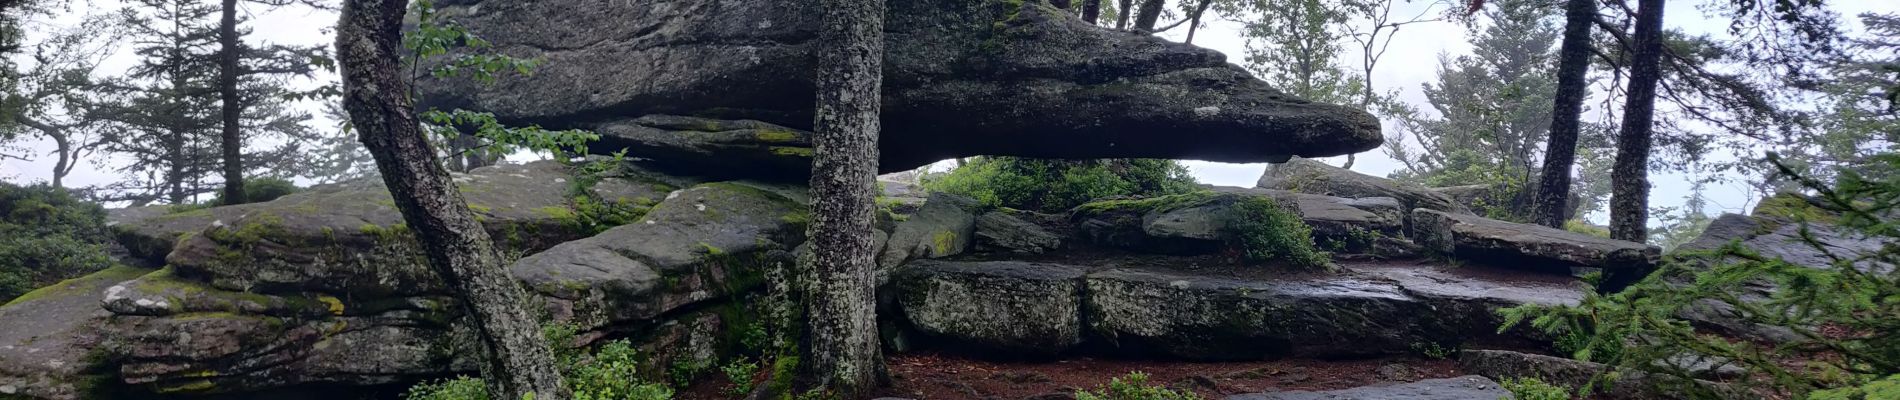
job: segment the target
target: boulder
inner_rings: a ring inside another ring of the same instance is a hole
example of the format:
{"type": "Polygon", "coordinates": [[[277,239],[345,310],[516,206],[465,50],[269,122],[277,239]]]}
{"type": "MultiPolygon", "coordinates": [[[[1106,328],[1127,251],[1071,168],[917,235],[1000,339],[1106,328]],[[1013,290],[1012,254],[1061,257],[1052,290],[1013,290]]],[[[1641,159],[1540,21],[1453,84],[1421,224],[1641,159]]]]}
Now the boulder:
{"type": "Polygon", "coordinates": [[[1427,250],[1464,259],[1475,260],[1527,269],[1569,272],[1573,268],[1647,271],[1660,261],[1660,248],[1639,243],[1609,239],[1537,225],[1506,222],[1470,215],[1455,214],[1429,209],[1417,209],[1412,212],[1411,239],[1427,250]]]}
{"type": "Polygon", "coordinates": [[[30,292],[0,307],[0,398],[20,398],[58,400],[78,400],[104,397],[114,381],[99,355],[112,314],[99,307],[101,294],[109,287],[147,273],[148,269],[119,266],[56,284],[30,292]]]}
{"type": "MultiPolygon", "coordinates": [[[[1373,149],[1382,142],[1377,121],[1364,111],[1297,98],[1274,89],[1214,51],[1146,35],[1094,26],[1043,2],[992,0],[923,0],[887,4],[880,168],[891,173],[949,158],[974,155],[1005,155],[1050,158],[1180,158],[1235,162],[1281,161],[1289,156],[1330,156],[1373,149]]],[[[419,85],[425,106],[486,110],[511,123],[536,123],[549,128],[597,128],[653,113],[756,120],[804,130],[811,126],[819,24],[816,0],[739,3],[697,0],[657,7],[643,4],[600,4],[568,0],[537,2],[463,0],[441,3],[441,14],[489,41],[503,54],[544,60],[531,75],[502,75],[491,85],[464,79],[430,80],[419,85]]],[[[612,146],[593,146],[593,151],[614,151],[612,146]]]]}
{"type": "MultiPolygon", "coordinates": [[[[1826,215],[1812,213],[1801,217],[1806,223],[1798,223],[1788,216],[1789,211],[1757,208],[1758,216],[1725,214],[1712,221],[1698,238],[1675,249],[1677,253],[1718,249],[1734,242],[1764,257],[1781,259],[1800,266],[1824,269],[1835,268],[1832,256],[1853,259],[1878,252],[1887,244],[1877,237],[1871,237],[1831,224],[1826,215]],[[1807,242],[1810,238],[1822,245],[1819,249],[1807,242]]],[[[1679,315],[1703,328],[1730,335],[1759,341],[1781,343],[1806,340],[1786,327],[1756,323],[1749,320],[1731,304],[1713,299],[1705,299],[1682,311],[1679,315]]],[[[1780,287],[1775,282],[1759,279],[1745,282],[1735,296],[1745,302],[1767,302],[1780,287]]],[[[1870,271],[1891,271],[1894,266],[1863,260],[1854,267],[1870,271]]],[[[1701,258],[1688,265],[1708,266],[1729,260],[1701,258]]],[[[1685,278],[1677,284],[1688,284],[1685,278]]]]}
{"type": "Polygon", "coordinates": [[[974,233],[978,249],[991,252],[1005,252],[1021,254],[1038,254],[1055,250],[1062,246],[1062,236],[1052,232],[1039,223],[1031,222],[1025,218],[1037,220],[1053,219],[1049,216],[1037,215],[1032,212],[1015,210],[998,210],[984,213],[975,220],[974,233]]]}
{"type": "Polygon", "coordinates": [[[532,290],[548,298],[555,315],[585,330],[650,319],[683,307],[748,291],[761,285],[767,268],[792,261],[791,250],[803,242],[809,211],[801,201],[747,184],[726,182],[706,184],[674,192],[638,222],[610,229],[592,237],[565,243],[516,261],[508,270],[532,290]]]}
{"type": "Polygon", "coordinates": [[[976,214],[981,211],[981,205],[974,200],[963,196],[945,193],[931,193],[928,201],[916,212],[896,223],[877,259],[879,268],[892,268],[914,259],[939,258],[960,254],[969,249],[974,240],[976,214]]]}
{"type": "Polygon", "coordinates": [[[1255,187],[1350,198],[1387,197],[1396,199],[1403,205],[1405,210],[1424,208],[1456,214],[1472,214],[1469,209],[1453,198],[1420,185],[1365,175],[1310,159],[1296,158],[1284,163],[1269,165],[1255,187]]]}
{"type": "Polygon", "coordinates": [[[1427,304],[1388,283],[1353,277],[1325,277],[1260,281],[1137,270],[1115,269],[1088,275],[1085,299],[1090,327],[1107,344],[1122,351],[1200,360],[1237,360],[1273,358],[1286,356],[1325,357],[1364,356],[1408,352],[1413,344],[1447,339],[1442,332],[1430,332],[1421,328],[1420,321],[1433,315],[1427,304]]]}
{"type": "Polygon", "coordinates": [[[179,211],[168,205],[146,206],[111,210],[108,214],[107,224],[118,243],[127,250],[130,261],[155,267],[165,265],[167,257],[181,238],[198,233],[211,226],[214,221],[227,221],[236,219],[252,209],[260,207],[262,203],[248,204],[179,211]]]}
{"type": "Polygon", "coordinates": [[[1380,198],[1352,199],[1298,193],[1280,190],[1215,187],[1211,191],[1133,200],[1104,200],[1079,206],[1070,215],[1083,238],[1095,243],[1145,252],[1165,254],[1212,254],[1220,251],[1232,203],[1251,197],[1269,199],[1295,213],[1312,229],[1315,242],[1321,249],[1343,254],[1368,254],[1384,256],[1404,256],[1416,253],[1414,246],[1403,239],[1403,219],[1399,217],[1394,200],[1380,198]]]}
{"type": "MultiPolygon", "coordinates": [[[[278,292],[322,291],[354,298],[379,298],[443,293],[445,289],[426,261],[381,181],[367,180],[306,190],[268,202],[204,210],[210,224],[200,233],[186,232],[166,260],[182,275],[201,278],[216,287],[239,291],[278,292]]],[[[574,175],[564,165],[545,161],[528,164],[485,167],[454,178],[468,205],[503,252],[531,253],[588,235],[568,196],[574,175]]],[[[671,186],[637,178],[613,178],[591,188],[604,201],[621,203],[635,212],[667,194],[671,186]]]]}
{"type": "Polygon", "coordinates": [[[1508,400],[1513,398],[1512,393],[1496,382],[1481,376],[1463,376],[1451,378],[1420,380],[1415,382],[1375,385],[1328,391],[1288,391],[1244,394],[1229,396],[1225,400],[1323,400],[1346,399],[1397,399],[1420,400],[1508,400]]]}
{"type": "Polygon", "coordinates": [[[906,265],[896,278],[902,315],[907,323],[928,338],[940,338],[945,343],[1014,355],[1051,355],[1061,353],[1082,342],[1081,297],[1083,269],[1064,265],[1011,261],[971,262],[951,262],[921,260],[906,265]]]}
{"type": "Polygon", "coordinates": [[[721,179],[750,178],[804,182],[809,175],[812,152],[810,132],[752,120],[725,120],[705,118],[661,115],[649,115],[633,119],[603,123],[592,129],[601,136],[599,141],[589,144],[589,148],[622,149],[637,162],[655,169],[704,177],[721,179]]]}

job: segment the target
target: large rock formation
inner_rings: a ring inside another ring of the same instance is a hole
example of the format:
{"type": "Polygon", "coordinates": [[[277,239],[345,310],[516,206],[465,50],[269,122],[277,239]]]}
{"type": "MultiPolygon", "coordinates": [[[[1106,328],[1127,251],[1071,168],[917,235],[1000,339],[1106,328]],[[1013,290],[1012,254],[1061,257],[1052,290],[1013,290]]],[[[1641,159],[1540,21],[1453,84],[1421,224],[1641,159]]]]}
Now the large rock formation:
{"type": "Polygon", "coordinates": [[[1529,269],[1589,268],[1603,270],[1625,270],[1648,271],[1661,262],[1660,248],[1646,244],[1605,238],[1538,225],[1506,222],[1470,215],[1462,215],[1427,209],[1413,210],[1411,222],[1411,238],[1426,249],[1441,254],[1529,269]]]}
{"type": "Polygon", "coordinates": [[[1374,197],[1388,197],[1397,199],[1407,210],[1423,208],[1458,214],[1472,214],[1469,209],[1450,196],[1420,185],[1362,174],[1309,159],[1299,158],[1280,164],[1269,166],[1257,183],[1258,188],[1286,190],[1303,193],[1355,198],[1374,197]]]}
{"type": "MultiPolygon", "coordinates": [[[[880,168],[894,172],[961,155],[1007,155],[1059,158],[1184,158],[1239,162],[1277,161],[1290,156],[1328,156],[1372,149],[1381,142],[1377,121],[1363,111],[1291,97],[1254,78],[1217,52],[1146,35],[1095,27],[1039,1],[971,0],[925,0],[888,3],[880,168]]],[[[703,135],[703,129],[652,129],[638,117],[659,114],[759,120],[793,128],[808,128],[811,120],[817,24],[816,1],[736,2],[697,0],[662,5],[565,1],[463,1],[441,1],[443,12],[508,54],[545,60],[531,76],[505,76],[487,86],[461,79],[428,82],[421,86],[428,106],[488,110],[508,121],[534,123],[553,128],[591,128],[650,144],[673,141],[664,135],[703,135]]],[[[734,141],[680,139],[674,147],[690,150],[734,141]]],[[[785,144],[757,142],[743,144],[751,148],[797,147],[796,139],[785,144]]],[[[672,157],[662,151],[633,156],[672,157]]],[[[613,151],[615,146],[595,146],[598,152],[613,151]]]]}

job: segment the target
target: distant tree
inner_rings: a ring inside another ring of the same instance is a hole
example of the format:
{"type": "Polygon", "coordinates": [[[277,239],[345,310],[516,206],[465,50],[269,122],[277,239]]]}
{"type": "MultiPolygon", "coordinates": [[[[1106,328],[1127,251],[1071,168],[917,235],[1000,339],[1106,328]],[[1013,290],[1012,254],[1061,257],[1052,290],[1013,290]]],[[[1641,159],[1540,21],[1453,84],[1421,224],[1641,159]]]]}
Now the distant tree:
{"type": "Polygon", "coordinates": [[[1534,193],[1532,222],[1555,228],[1563,227],[1571,189],[1571,168],[1575,165],[1584,102],[1588,95],[1587,79],[1589,68],[1591,26],[1596,16],[1596,0],[1566,0],[1564,9],[1565,21],[1560,51],[1553,108],[1543,164],[1539,173],[1540,181],[1534,193]]]}
{"type": "Polygon", "coordinates": [[[1358,101],[1363,85],[1362,78],[1349,73],[1340,62],[1340,56],[1348,36],[1343,30],[1347,19],[1347,7],[1332,0],[1234,0],[1220,3],[1216,10],[1224,14],[1249,16],[1241,33],[1247,42],[1244,66],[1256,75],[1270,82],[1276,82],[1281,90],[1302,98],[1325,103],[1344,103],[1358,101]]]}
{"type": "Polygon", "coordinates": [[[1648,175],[1657,87],[1662,78],[1662,59],[1664,51],[1662,15],[1664,10],[1664,0],[1643,0],[1636,12],[1635,34],[1629,46],[1633,54],[1630,59],[1630,72],[1622,123],[1617,134],[1617,153],[1613,176],[1610,231],[1613,239],[1647,242],[1649,180],[1648,175]]]}
{"type": "MultiPolygon", "coordinates": [[[[26,67],[11,62],[0,65],[0,75],[6,75],[11,82],[0,95],[0,144],[21,139],[43,139],[53,141],[55,162],[51,169],[51,185],[63,188],[65,178],[88,156],[102,144],[99,134],[101,121],[91,97],[96,91],[97,79],[94,73],[100,63],[114,52],[117,24],[109,18],[93,16],[76,26],[59,32],[32,46],[26,67]]],[[[0,153],[0,158],[30,159],[32,155],[11,155],[0,153]]]]}
{"type": "Polygon", "coordinates": [[[344,4],[336,41],[343,78],[344,105],[363,144],[373,156],[398,209],[424,249],[434,270],[443,278],[473,321],[469,324],[486,350],[480,368],[490,396],[500,399],[567,399],[568,393],[536,321],[526,307],[526,292],[505,271],[501,257],[484,229],[478,223],[421,130],[422,123],[415,109],[411,80],[403,73],[405,60],[402,31],[407,2],[391,0],[348,0],[344,4]]]}
{"type": "MultiPolygon", "coordinates": [[[[244,160],[244,112],[256,102],[273,100],[255,98],[258,93],[246,93],[242,85],[247,80],[265,79],[284,76],[312,77],[317,70],[312,61],[328,62],[327,48],[319,46],[296,46],[274,45],[259,47],[249,45],[242,38],[250,33],[239,25],[243,22],[237,15],[239,4],[253,4],[271,7],[288,5],[297,0],[221,0],[220,17],[217,36],[218,78],[217,82],[220,105],[220,157],[223,186],[220,198],[228,204],[246,203],[244,186],[247,166],[244,160]]],[[[326,7],[315,0],[301,0],[316,8],[326,7]]]]}
{"type": "Polygon", "coordinates": [[[1552,13],[1542,2],[1522,0],[1490,1],[1495,7],[1483,11],[1488,24],[1472,38],[1473,55],[1442,59],[1437,83],[1424,86],[1424,93],[1435,116],[1429,116],[1401,106],[1394,115],[1398,122],[1387,143],[1386,153],[1406,167],[1392,176],[1433,186],[1485,184],[1494,187],[1485,207],[1491,216],[1519,221],[1528,217],[1528,189],[1535,180],[1550,119],[1551,101],[1557,91],[1550,77],[1554,65],[1551,46],[1559,34],[1549,18],[1552,13]],[[1409,147],[1414,142],[1424,150],[1415,152],[1409,147]]]}
{"type": "MultiPolygon", "coordinates": [[[[118,169],[127,179],[99,189],[99,199],[143,204],[160,199],[177,205],[194,201],[198,195],[220,190],[224,148],[220,77],[221,71],[218,38],[217,8],[191,0],[140,0],[122,12],[139,60],[124,77],[104,80],[95,96],[97,114],[108,123],[101,125],[104,151],[129,159],[118,169]]],[[[303,171],[302,147],[317,136],[316,131],[305,124],[311,116],[293,106],[294,94],[282,79],[267,79],[267,75],[311,70],[309,54],[289,47],[268,46],[247,51],[241,59],[237,103],[242,106],[238,125],[247,133],[242,137],[267,146],[249,146],[243,155],[245,171],[303,171]]]]}
{"type": "Polygon", "coordinates": [[[883,382],[883,363],[874,307],[875,253],[873,230],[878,155],[879,117],[883,58],[884,0],[822,0],[818,58],[814,153],[811,178],[812,220],[808,228],[809,272],[801,281],[806,314],[798,375],[804,392],[814,391],[833,398],[865,398],[883,382]]]}

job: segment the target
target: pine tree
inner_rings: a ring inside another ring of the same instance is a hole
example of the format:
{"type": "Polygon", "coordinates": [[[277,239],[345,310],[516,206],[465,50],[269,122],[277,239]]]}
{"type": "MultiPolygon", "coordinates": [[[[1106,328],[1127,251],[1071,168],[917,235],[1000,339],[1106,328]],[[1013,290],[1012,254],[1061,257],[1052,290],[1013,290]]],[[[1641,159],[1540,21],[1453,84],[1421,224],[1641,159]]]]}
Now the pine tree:
{"type": "Polygon", "coordinates": [[[865,398],[883,379],[881,344],[877,332],[874,305],[875,248],[872,235],[877,164],[883,49],[884,0],[822,0],[820,43],[826,49],[819,52],[813,165],[811,177],[812,221],[808,229],[810,253],[809,277],[801,280],[807,313],[798,375],[808,392],[814,390],[839,398],[865,398]]]}

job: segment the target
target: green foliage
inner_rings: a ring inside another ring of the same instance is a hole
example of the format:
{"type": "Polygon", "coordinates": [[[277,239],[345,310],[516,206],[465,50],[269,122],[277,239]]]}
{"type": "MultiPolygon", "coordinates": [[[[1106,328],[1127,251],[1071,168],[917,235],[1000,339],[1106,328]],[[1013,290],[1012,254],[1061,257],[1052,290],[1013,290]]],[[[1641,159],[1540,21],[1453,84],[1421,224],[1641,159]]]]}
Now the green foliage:
{"type": "Polygon", "coordinates": [[[1075,395],[1076,400],[1201,400],[1201,397],[1191,392],[1179,392],[1157,385],[1149,385],[1147,374],[1137,371],[1122,377],[1112,378],[1107,385],[1093,389],[1078,391],[1075,395]]]}
{"type": "MultiPolygon", "coordinates": [[[[417,16],[417,29],[404,33],[403,46],[413,54],[411,68],[418,69],[429,64],[428,74],[439,79],[466,77],[485,85],[494,83],[499,73],[529,74],[541,61],[517,58],[494,52],[490,43],[450,20],[442,19],[431,0],[422,0],[411,3],[411,14],[417,16]],[[447,56],[448,60],[435,60],[447,56]]],[[[571,154],[585,154],[587,143],[598,139],[599,135],[583,130],[547,130],[537,126],[515,127],[503,125],[492,113],[457,109],[449,111],[430,109],[419,114],[426,131],[457,150],[453,157],[469,153],[491,157],[498,157],[522,149],[548,153],[563,161],[571,154]],[[455,145],[466,134],[479,140],[481,144],[473,147],[455,145]]]]}
{"type": "Polygon", "coordinates": [[[1893,375],[1880,380],[1871,382],[1860,386],[1816,391],[1809,396],[1808,400],[1869,400],[1900,399],[1900,375],[1893,375]]]}
{"type": "Polygon", "coordinates": [[[1507,378],[1500,382],[1502,387],[1511,392],[1514,400],[1571,400],[1571,391],[1562,387],[1547,383],[1535,378],[1527,377],[1507,378]]]}
{"type": "Polygon", "coordinates": [[[1455,351],[1445,347],[1436,342],[1426,342],[1412,343],[1412,350],[1418,351],[1422,355],[1428,358],[1441,360],[1450,358],[1455,351]]]}
{"type": "MultiPolygon", "coordinates": [[[[291,194],[295,193],[301,189],[289,180],[275,177],[254,177],[246,179],[244,189],[246,201],[250,203],[258,203],[270,201],[291,194]]],[[[231,205],[226,203],[221,194],[206,205],[210,206],[231,205]]]]}
{"type": "MultiPolygon", "coordinates": [[[[573,400],[661,400],[673,398],[674,390],[664,385],[638,380],[640,358],[631,344],[624,340],[608,341],[592,353],[570,346],[579,331],[573,325],[558,324],[544,327],[543,332],[550,350],[554,355],[566,383],[573,394],[573,400]]],[[[404,396],[404,400],[489,400],[485,384],[480,378],[462,377],[420,384],[410,388],[404,396]]]]}
{"type": "Polygon", "coordinates": [[[104,210],[96,204],[79,201],[62,189],[46,185],[20,186],[0,181],[0,303],[4,303],[27,292],[71,278],[107,268],[111,264],[103,245],[108,240],[104,210]]]}
{"type": "Polygon", "coordinates": [[[1171,160],[1141,159],[1063,160],[1006,157],[983,157],[974,159],[946,174],[926,176],[922,185],[928,190],[969,196],[990,207],[1005,207],[1052,212],[1059,212],[1098,199],[1120,196],[1155,196],[1188,192],[1195,189],[1195,183],[1184,167],[1171,160]]]}
{"type": "MultiPolygon", "coordinates": [[[[1575,358],[1605,363],[1618,368],[1686,382],[1696,371],[1666,361],[1686,356],[1726,360],[1752,372],[1737,384],[1785,394],[1789,398],[1806,398],[1812,391],[1831,396],[1851,393],[1855,390],[1891,390],[1892,383],[1879,383],[1900,373],[1900,290],[1900,270],[1875,265],[1900,265],[1900,247],[1888,246],[1871,253],[1843,254],[1841,249],[1822,244],[1803,221],[1798,241],[1833,260],[1827,265],[1799,265],[1763,255],[1734,243],[1716,250],[1674,255],[1660,270],[1622,292],[1608,295],[1589,294],[1576,306],[1522,306],[1504,310],[1505,329],[1525,322],[1557,338],[1557,345],[1575,358]],[[1785,344],[1738,341],[1701,331],[1677,316],[1708,300],[1730,305],[1739,320],[1786,330],[1801,340],[1785,344]],[[1758,287],[1777,287],[1766,299],[1743,297],[1758,287]]],[[[1870,240],[1890,243],[1900,239],[1900,219],[1890,218],[1900,205],[1900,155],[1884,154],[1855,169],[1838,171],[1836,184],[1829,186],[1787,167],[1772,153],[1770,157],[1791,180],[1813,191],[1825,210],[1840,210],[1825,216],[1839,229],[1848,229],[1870,240]]],[[[1699,385],[1672,385],[1694,398],[1721,398],[1720,394],[1699,385]]]]}
{"type": "Polygon", "coordinates": [[[754,386],[753,380],[760,368],[760,364],[748,358],[738,358],[720,369],[732,386],[728,393],[737,396],[742,396],[751,392],[754,386]]]}
{"type": "Polygon", "coordinates": [[[1610,233],[1608,228],[1591,224],[1579,219],[1571,219],[1565,221],[1563,229],[1570,232],[1581,233],[1602,238],[1610,238],[1610,233]]]}
{"type": "Polygon", "coordinates": [[[1229,207],[1226,226],[1230,241],[1245,260],[1253,262],[1281,261],[1305,269],[1329,269],[1331,265],[1329,255],[1315,248],[1311,229],[1298,214],[1283,207],[1270,198],[1254,196],[1241,196],[1229,207]]]}

